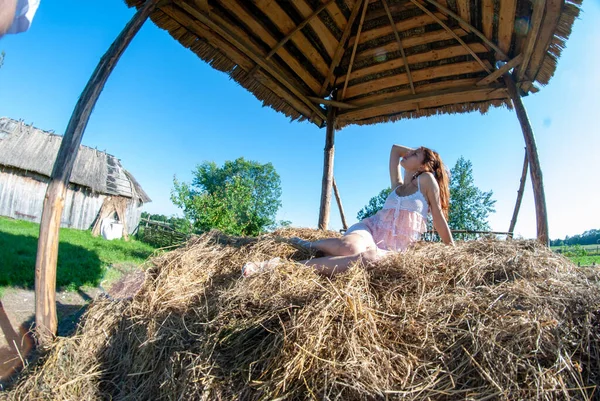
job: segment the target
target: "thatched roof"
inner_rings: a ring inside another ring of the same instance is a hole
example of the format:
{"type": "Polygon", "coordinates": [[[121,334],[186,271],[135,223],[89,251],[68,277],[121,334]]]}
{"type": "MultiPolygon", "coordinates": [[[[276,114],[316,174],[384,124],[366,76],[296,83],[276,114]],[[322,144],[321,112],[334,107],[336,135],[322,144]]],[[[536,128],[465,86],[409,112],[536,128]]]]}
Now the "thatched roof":
{"type": "MultiPolygon", "coordinates": [[[[63,137],[6,117],[0,117],[0,166],[7,166],[36,173],[50,177],[57,154],[63,137]]],[[[124,169],[117,158],[105,152],[84,146],[80,147],[69,182],[90,188],[94,192],[109,195],[116,195],[131,198],[137,198],[146,203],[152,201],[149,197],[129,172],[124,169]]]]}
{"type": "MultiPolygon", "coordinates": [[[[212,66],[227,73],[264,103],[294,119],[309,119],[322,127],[326,113],[322,105],[332,96],[346,105],[339,113],[338,125],[365,124],[444,113],[487,111],[490,106],[510,106],[504,83],[495,76],[483,80],[496,70],[496,60],[512,61],[513,75],[523,93],[536,92],[535,83],[546,85],[555,71],[557,60],[570,33],[582,0],[313,0],[163,0],[150,17],[154,22],[212,66]]],[[[126,0],[127,5],[139,7],[145,0],[126,0]]]]}

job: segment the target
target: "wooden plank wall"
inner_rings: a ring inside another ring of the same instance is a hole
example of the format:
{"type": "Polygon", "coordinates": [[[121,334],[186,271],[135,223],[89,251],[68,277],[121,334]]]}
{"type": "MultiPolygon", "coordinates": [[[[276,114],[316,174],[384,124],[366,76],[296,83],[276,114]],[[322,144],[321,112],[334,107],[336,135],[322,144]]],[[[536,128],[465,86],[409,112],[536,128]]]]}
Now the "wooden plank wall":
{"type": "MultiPolygon", "coordinates": [[[[40,223],[44,197],[47,188],[48,178],[37,174],[7,167],[0,167],[0,215],[17,219],[40,223]]],[[[89,189],[76,185],[71,184],[67,192],[64,210],[61,220],[61,227],[85,230],[90,229],[105,198],[105,195],[94,193],[89,189]]],[[[129,200],[127,211],[127,218],[128,229],[131,234],[139,223],[141,215],[141,207],[137,202],[129,200]]]]}

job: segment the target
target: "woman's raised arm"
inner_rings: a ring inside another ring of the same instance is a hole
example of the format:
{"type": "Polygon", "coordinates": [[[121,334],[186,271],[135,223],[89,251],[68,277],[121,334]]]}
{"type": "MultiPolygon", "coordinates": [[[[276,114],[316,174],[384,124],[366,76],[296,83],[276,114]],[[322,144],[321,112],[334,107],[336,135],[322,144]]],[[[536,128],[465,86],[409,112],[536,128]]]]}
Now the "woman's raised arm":
{"type": "Polygon", "coordinates": [[[389,166],[391,187],[393,189],[399,185],[403,184],[403,178],[401,174],[400,158],[405,156],[405,154],[415,149],[393,144],[390,154],[389,166]]]}

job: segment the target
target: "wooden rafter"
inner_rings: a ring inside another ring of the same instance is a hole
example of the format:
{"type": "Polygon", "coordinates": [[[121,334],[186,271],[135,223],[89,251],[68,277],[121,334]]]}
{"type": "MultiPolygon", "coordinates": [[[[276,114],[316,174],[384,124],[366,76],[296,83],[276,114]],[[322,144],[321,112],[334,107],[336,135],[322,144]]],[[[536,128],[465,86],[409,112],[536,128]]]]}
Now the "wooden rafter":
{"type": "MultiPolygon", "coordinates": [[[[476,35],[496,52],[499,57],[498,58],[502,60],[508,60],[509,58],[505,53],[488,38],[484,34],[469,23],[446,7],[445,7],[434,0],[424,0],[435,6],[440,10],[447,15],[452,17],[458,21],[461,25],[476,35]]],[[[417,4],[414,0],[410,0],[414,3],[417,4]]]]}
{"type": "Polygon", "coordinates": [[[538,80],[538,75],[542,67],[544,58],[546,57],[548,48],[554,39],[554,35],[561,19],[561,15],[564,2],[560,0],[546,0],[546,7],[542,27],[539,32],[537,42],[534,48],[526,73],[528,80],[520,81],[516,84],[521,85],[524,91],[535,91],[536,89],[533,85],[533,81],[538,80]]]}
{"type": "MultiPolygon", "coordinates": [[[[199,22],[171,3],[160,8],[160,10],[170,17],[177,18],[180,24],[193,34],[203,37],[209,40],[221,50],[226,51],[230,59],[245,71],[250,71],[256,64],[228,42],[199,22]]],[[[281,86],[279,82],[263,71],[257,71],[254,78],[278,96],[286,100],[291,106],[304,115],[309,115],[312,111],[304,103],[291,93],[281,86]]],[[[316,120],[315,123],[320,124],[323,120],[316,120]]]]}
{"type": "MultiPolygon", "coordinates": [[[[230,13],[237,18],[246,22],[248,28],[263,40],[268,45],[276,46],[277,41],[270,32],[262,25],[255,21],[250,13],[236,0],[230,0],[222,3],[223,7],[230,13]]],[[[277,53],[283,62],[303,81],[308,85],[315,94],[320,86],[320,82],[310,74],[304,65],[283,47],[277,53]]]]}
{"type": "Polygon", "coordinates": [[[353,109],[358,107],[358,106],[345,102],[338,101],[316,97],[313,97],[309,96],[308,98],[312,101],[313,101],[317,104],[322,104],[336,107],[340,109],[353,109]]]}
{"type": "Polygon", "coordinates": [[[516,13],[517,0],[503,0],[499,1],[500,5],[499,11],[498,30],[498,44],[500,49],[506,53],[510,49],[514,26],[514,21],[516,13]]]}
{"type": "Polygon", "coordinates": [[[418,109],[416,100],[409,100],[402,102],[374,108],[360,112],[351,111],[339,118],[339,122],[342,126],[354,122],[358,122],[368,120],[374,118],[378,119],[383,118],[384,120],[393,116],[397,116],[407,112],[417,112],[428,109],[438,109],[447,106],[451,106],[461,105],[460,109],[465,106],[472,110],[477,107],[476,104],[479,103],[486,108],[488,107],[490,102],[506,104],[507,94],[505,89],[497,92],[490,92],[490,89],[480,89],[476,90],[470,90],[454,94],[439,95],[418,101],[418,109]]]}
{"type": "MultiPolygon", "coordinates": [[[[376,39],[381,39],[393,35],[393,29],[389,24],[385,23],[377,27],[362,31],[360,37],[351,36],[348,43],[352,44],[358,40],[359,46],[376,39]]],[[[428,15],[422,14],[410,18],[404,19],[396,23],[396,27],[400,32],[425,27],[431,24],[431,19],[428,15]]],[[[435,14],[441,19],[446,20],[447,16],[439,12],[435,14]]],[[[387,14],[385,14],[385,19],[387,19],[387,14]]]]}
{"type": "MultiPolygon", "coordinates": [[[[471,54],[462,46],[458,44],[457,45],[440,49],[435,49],[422,53],[417,53],[406,57],[407,63],[411,64],[428,62],[432,60],[438,60],[471,54]]],[[[367,66],[353,71],[349,78],[351,80],[396,69],[401,67],[405,64],[402,58],[391,59],[391,60],[367,66]]],[[[469,46],[476,52],[485,52],[487,49],[484,44],[478,43],[474,43],[469,46]]],[[[345,77],[342,77],[336,82],[341,83],[345,77]]]]}
{"type": "Polygon", "coordinates": [[[388,5],[387,0],[381,0],[391,25],[397,42],[400,50],[404,65],[411,89],[412,93],[415,94],[414,84],[409,66],[407,59],[396,25],[394,21],[388,5]]]}
{"type": "Polygon", "coordinates": [[[467,86],[439,90],[420,93],[414,95],[412,94],[393,97],[363,105],[352,110],[339,113],[339,117],[342,118],[351,113],[355,113],[370,109],[377,108],[390,105],[390,104],[401,103],[414,102],[423,100],[427,100],[441,96],[467,93],[474,92],[483,92],[500,88],[503,87],[499,84],[494,84],[483,87],[467,86]]]}
{"type": "Polygon", "coordinates": [[[315,113],[322,119],[325,120],[326,116],[320,108],[315,106],[306,96],[306,95],[287,79],[281,71],[276,67],[268,63],[261,55],[257,53],[242,39],[222,26],[216,23],[211,19],[186,3],[182,1],[175,2],[189,14],[200,21],[244,53],[248,55],[253,61],[270,74],[303,102],[315,113]]]}
{"type": "MultiPolygon", "coordinates": [[[[330,0],[323,4],[319,7],[308,17],[304,21],[299,24],[290,32],[282,39],[269,51],[265,57],[265,60],[269,60],[275,53],[291,39],[293,35],[297,33],[316,17],[326,8],[336,0],[330,0]]],[[[252,76],[260,67],[257,64],[249,74],[252,76]]]]}
{"type": "Polygon", "coordinates": [[[492,38],[493,32],[494,8],[493,0],[482,0],[482,12],[481,10],[482,18],[482,23],[483,35],[487,38],[492,38]]]}
{"type": "Polygon", "coordinates": [[[346,81],[344,82],[344,86],[342,91],[340,100],[344,100],[346,91],[348,84],[348,77],[351,73],[354,60],[356,54],[356,50],[359,42],[360,35],[364,21],[369,2],[369,0],[364,0],[364,4],[362,13],[358,28],[356,39],[354,42],[353,49],[352,51],[348,69],[346,76],[346,81]]]}
{"type": "Polygon", "coordinates": [[[324,96],[330,82],[332,82],[335,69],[339,64],[343,56],[346,42],[351,32],[352,26],[356,18],[357,18],[361,3],[360,1],[356,1],[352,10],[351,14],[338,45],[331,63],[329,69],[327,76],[321,87],[319,91],[319,96],[324,96]]]}
{"type": "MultiPolygon", "coordinates": [[[[450,77],[462,74],[473,73],[480,73],[484,71],[479,63],[474,60],[445,65],[440,65],[428,68],[413,71],[413,79],[415,83],[428,80],[445,77],[450,77]]],[[[408,85],[408,80],[405,74],[389,76],[364,82],[348,87],[346,99],[353,99],[357,97],[364,96],[377,91],[402,85],[408,85]]]]}
{"type": "Polygon", "coordinates": [[[496,70],[481,80],[475,85],[479,86],[483,86],[487,85],[496,80],[502,77],[502,75],[508,72],[513,68],[517,67],[523,60],[523,54],[521,53],[516,57],[511,60],[500,68],[496,70]]]}
{"type": "Polygon", "coordinates": [[[538,0],[534,2],[531,20],[529,25],[530,27],[529,31],[523,52],[524,58],[522,63],[517,72],[517,81],[523,80],[535,45],[538,37],[538,35],[543,18],[546,0],[538,0]]]}
{"type": "MultiPolygon", "coordinates": [[[[492,71],[483,62],[477,55],[459,36],[455,34],[453,30],[448,27],[443,21],[430,11],[417,0],[410,0],[414,4],[431,17],[456,39],[460,44],[464,46],[475,59],[486,71],[486,72],[490,73],[492,71]]],[[[425,0],[430,1],[432,0],[425,0]]]]}
{"type": "MultiPolygon", "coordinates": [[[[376,102],[400,96],[407,96],[412,94],[409,88],[405,88],[400,90],[388,93],[383,93],[375,95],[370,95],[365,97],[353,99],[350,104],[360,107],[376,102]]],[[[466,79],[449,80],[441,81],[426,85],[427,92],[431,92],[443,89],[447,89],[459,87],[474,87],[480,78],[464,78],[466,79]]]]}

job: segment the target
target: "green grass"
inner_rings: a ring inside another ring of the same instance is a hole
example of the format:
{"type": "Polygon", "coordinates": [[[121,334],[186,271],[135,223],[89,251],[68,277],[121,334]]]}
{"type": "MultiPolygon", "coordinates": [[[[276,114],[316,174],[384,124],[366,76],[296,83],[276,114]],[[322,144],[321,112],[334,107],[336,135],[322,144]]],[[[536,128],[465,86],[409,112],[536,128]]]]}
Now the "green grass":
{"type": "MultiPolygon", "coordinates": [[[[587,245],[581,245],[581,247],[587,251],[595,251],[600,250],[600,244],[589,244],[587,245]]],[[[554,251],[561,249],[567,249],[570,247],[566,246],[551,246],[551,249],[554,251]]]]}
{"type": "MultiPolygon", "coordinates": [[[[107,241],[100,237],[93,237],[90,231],[85,231],[61,228],[58,258],[57,277],[57,288],[72,290],[85,286],[95,287],[109,275],[108,280],[115,280],[113,269],[107,268],[114,264],[140,264],[154,252],[154,248],[149,245],[132,239],[128,241],[120,240],[107,241]]],[[[12,287],[33,288],[37,242],[39,231],[39,224],[0,217],[0,297],[3,291],[2,287],[12,287]]]]}
{"type": "Polygon", "coordinates": [[[586,256],[581,256],[569,257],[569,258],[572,262],[576,264],[580,263],[581,266],[588,266],[593,264],[594,262],[597,266],[600,265],[600,255],[596,255],[588,256],[590,255],[586,256]]]}

